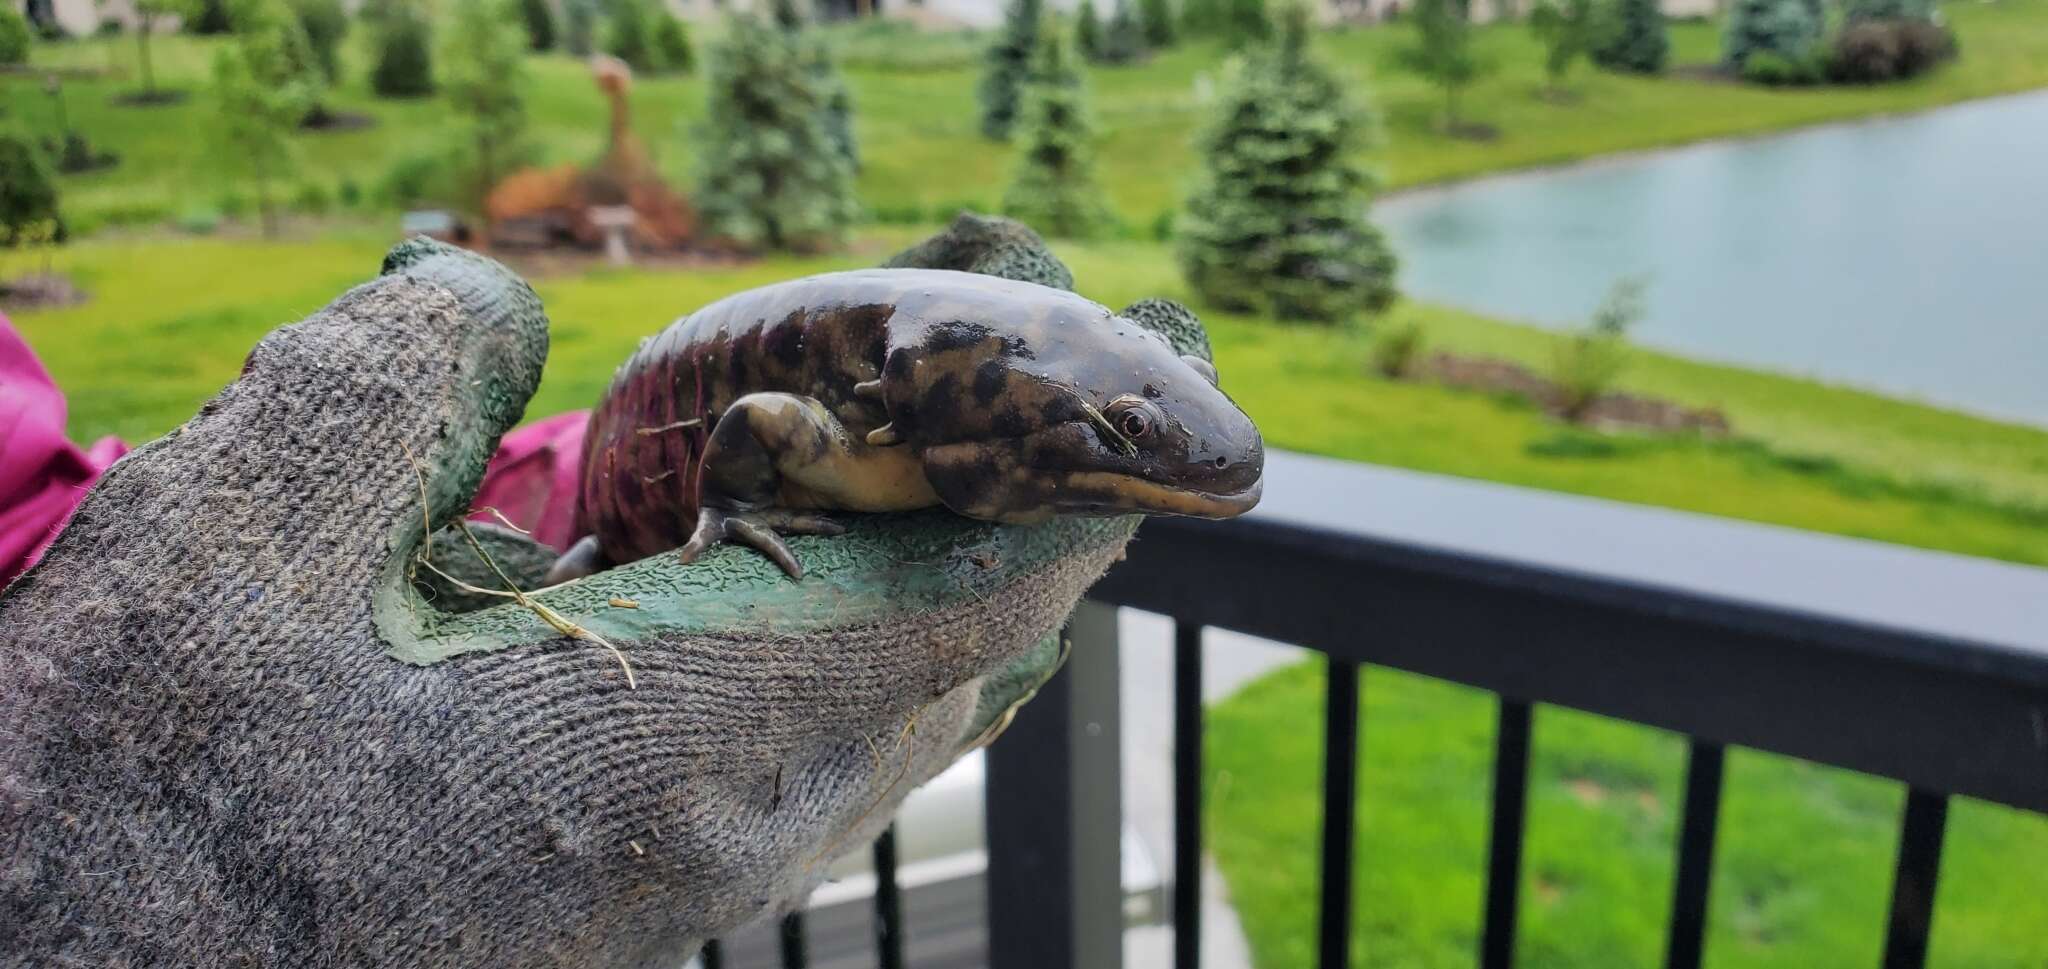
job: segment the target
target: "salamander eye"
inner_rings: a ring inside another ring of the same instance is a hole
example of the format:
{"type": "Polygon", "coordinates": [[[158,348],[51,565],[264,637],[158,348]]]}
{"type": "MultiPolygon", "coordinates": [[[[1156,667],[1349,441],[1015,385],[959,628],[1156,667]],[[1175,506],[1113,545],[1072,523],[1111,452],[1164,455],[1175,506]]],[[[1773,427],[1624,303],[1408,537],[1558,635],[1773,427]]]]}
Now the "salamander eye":
{"type": "Polygon", "coordinates": [[[1125,412],[1117,418],[1118,427],[1126,436],[1135,441],[1142,440],[1149,435],[1152,429],[1152,422],[1141,410],[1133,409],[1125,412]]]}

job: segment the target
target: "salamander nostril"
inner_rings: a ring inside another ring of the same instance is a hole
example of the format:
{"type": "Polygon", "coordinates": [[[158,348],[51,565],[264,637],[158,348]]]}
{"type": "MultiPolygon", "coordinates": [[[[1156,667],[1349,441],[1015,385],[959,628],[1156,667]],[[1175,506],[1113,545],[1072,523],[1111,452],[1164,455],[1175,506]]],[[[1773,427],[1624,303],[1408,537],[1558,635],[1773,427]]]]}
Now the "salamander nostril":
{"type": "Polygon", "coordinates": [[[1220,470],[1226,468],[1229,462],[1227,457],[1223,456],[1218,456],[1212,462],[1215,467],[1220,470]]]}

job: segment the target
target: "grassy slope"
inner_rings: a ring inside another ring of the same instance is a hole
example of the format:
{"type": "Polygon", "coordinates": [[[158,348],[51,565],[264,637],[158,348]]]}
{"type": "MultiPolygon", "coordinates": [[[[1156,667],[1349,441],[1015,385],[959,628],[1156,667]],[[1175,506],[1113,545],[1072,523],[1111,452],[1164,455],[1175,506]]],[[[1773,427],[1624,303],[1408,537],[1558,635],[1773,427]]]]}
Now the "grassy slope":
{"type": "MultiPolygon", "coordinates": [[[[1717,400],[1769,440],[1840,457],[1851,471],[1815,472],[1735,446],[1628,446],[1605,458],[1543,458],[1528,449],[1560,432],[1527,409],[1464,393],[1362,379],[1364,351],[1357,339],[1221,316],[1210,318],[1227,383],[1279,444],[1354,457],[2034,561],[2048,561],[2048,524],[1983,499],[1918,490],[1887,494],[1867,482],[1927,468],[2041,498],[2048,435],[1793,380],[1649,356],[1631,379],[1679,396],[1717,400]]],[[[369,235],[292,244],[190,240],[167,259],[163,242],[91,242],[58,256],[97,296],[83,307],[23,315],[17,322],[72,396],[74,435],[148,437],[172,427],[235,373],[250,344],[274,325],[304,315],[371,271],[387,240],[369,235]]],[[[1479,906],[1491,709],[1485,699],[1458,687],[1376,670],[1367,678],[1358,945],[1369,965],[1469,965],[1479,906]]],[[[1674,737],[1548,710],[1539,719],[1527,873],[1524,966],[1651,965],[1660,950],[1681,749],[1674,737]]],[[[1875,957],[1898,792],[1890,785],[1759,755],[1738,754],[1732,762],[1714,909],[1714,966],[1868,965],[1875,957]]],[[[1283,671],[1217,708],[1212,723],[1211,831],[1263,967],[1308,965],[1313,912],[1319,679],[1312,668],[1283,671]]],[[[549,369],[532,415],[586,406],[636,339],[689,308],[732,290],[823,268],[870,264],[909,236],[886,232],[840,256],[695,270],[609,272],[537,282],[555,323],[549,369]]],[[[1955,810],[1935,944],[1937,966],[2039,966],[2048,893],[2048,822],[1973,803],[1955,810]]],[[[1158,247],[1125,243],[1063,248],[1086,292],[1111,304],[1182,289],[1158,247]]],[[[1519,327],[1435,308],[1411,307],[1441,344],[1540,360],[1542,336],[1519,327]]]]}
{"type": "MultiPolygon", "coordinates": [[[[1638,79],[1582,71],[1574,83],[1584,100],[1561,107],[1535,97],[1540,50],[1517,24],[1484,28],[1481,45],[1501,70],[1469,92],[1469,115],[1503,129],[1498,141],[1449,140],[1433,131],[1436,92],[1395,67],[1394,51],[1409,41],[1407,29],[1364,29],[1326,34],[1322,50],[1382,109],[1388,144],[1378,163],[1394,187],[1609,153],[1936,105],[2048,85],[2048,0],[2003,0],[1950,6],[1966,55],[1955,65],[1913,83],[1867,89],[1772,91],[1680,78],[1638,79]]],[[[878,213],[894,218],[943,216],[965,203],[994,204],[1008,175],[1009,148],[981,140],[975,128],[973,45],[954,38],[921,39],[869,33],[845,39],[857,49],[851,74],[866,165],[860,180],[861,198],[878,213]]],[[[1141,228],[1177,203],[1191,166],[1190,143],[1205,114],[1197,92],[1213,85],[1221,58],[1216,45],[1200,42],[1171,51],[1140,67],[1092,71],[1102,178],[1127,222],[1141,228]]],[[[84,130],[128,158],[116,171],[67,180],[67,199],[75,217],[161,218],[192,205],[194,184],[210,193],[223,183],[206,169],[205,101],[149,111],[111,107],[106,95],[134,82],[99,79],[68,84],[72,114],[84,130]]],[[[329,186],[343,178],[373,186],[397,157],[433,147],[448,135],[444,105],[437,98],[403,103],[374,100],[357,68],[333,100],[338,107],[376,114],[378,129],[300,136],[306,177],[329,186]]],[[[534,139],[556,160],[591,158],[599,147],[602,106],[581,65],[557,55],[534,61],[534,139]]],[[[689,128],[702,114],[702,80],[665,78],[641,82],[634,99],[639,132],[673,173],[688,171],[689,128]]],[[[134,58],[132,41],[121,39],[38,48],[37,64],[127,68],[134,58]]],[[[204,75],[209,41],[169,36],[156,44],[161,72],[177,86],[197,87],[204,75]]],[[[1718,46],[1718,27],[1694,23],[1672,26],[1678,63],[1708,63],[1718,46]]],[[[38,124],[49,112],[36,83],[19,77],[0,79],[0,103],[11,102],[14,116],[38,124]]],[[[353,62],[366,64],[359,31],[353,62]]]]}

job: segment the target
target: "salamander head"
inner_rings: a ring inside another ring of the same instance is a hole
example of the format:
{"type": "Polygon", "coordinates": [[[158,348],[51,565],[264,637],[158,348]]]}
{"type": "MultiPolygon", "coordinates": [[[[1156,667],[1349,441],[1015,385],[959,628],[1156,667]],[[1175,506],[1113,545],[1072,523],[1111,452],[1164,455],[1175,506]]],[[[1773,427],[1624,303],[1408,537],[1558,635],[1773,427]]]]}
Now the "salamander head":
{"type": "Polygon", "coordinates": [[[1170,514],[1210,518],[1231,518],[1254,507],[1261,494],[1263,448],[1258,428],[1217,385],[1214,370],[1201,358],[1180,356],[1160,337],[1122,319],[1088,321],[1091,333],[1057,347],[981,359],[961,406],[988,412],[987,420],[950,421],[949,435],[933,425],[919,442],[927,479],[947,507],[972,518],[1017,523],[1037,522],[1058,515],[1170,514]]]}

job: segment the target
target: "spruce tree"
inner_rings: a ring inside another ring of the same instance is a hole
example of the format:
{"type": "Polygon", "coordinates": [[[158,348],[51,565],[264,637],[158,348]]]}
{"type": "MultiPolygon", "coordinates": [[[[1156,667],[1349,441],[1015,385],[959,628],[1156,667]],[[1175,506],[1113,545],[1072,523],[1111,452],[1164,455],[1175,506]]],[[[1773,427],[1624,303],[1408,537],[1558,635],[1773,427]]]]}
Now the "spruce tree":
{"type": "Polygon", "coordinates": [[[1099,42],[1096,59],[1106,64],[1128,64],[1142,60],[1148,51],[1143,27],[1139,21],[1131,0],[1114,0],[1115,8],[1099,42]]]}
{"type": "Polygon", "coordinates": [[[377,59],[371,75],[372,89],[378,96],[390,98],[418,97],[433,93],[433,78],[430,28],[424,12],[414,0],[393,0],[378,16],[377,59]]]}
{"type": "Polygon", "coordinates": [[[1173,45],[1177,38],[1171,0],[1140,0],[1140,12],[1146,43],[1154,49],[1164,49],[1173,45]]]}
{"type": "Polygon", "coordinates": [[[1043,0],[1010,0],[1004,25],[985,56],[986,65],[978,90],[981,113],[981,130],[986,137],[996,140],[1006,140],[1017,119],[1021,89],[1027,78],[1033,53],[1037,48],[1044,15],[1043,0]]]}
{"type": "Polygon", "coordinates": [[[746,16],[734,16],[727,38],[708,57],[708,112],[698,135],[698,189],[695,199],[712,231],[743,245],[776,249],[816,249],[836,244],[857,213],[850,164],[832,140],[827,124],[827,99],[797,37],[746,16]]]}
{"type": "Polygon", "coordinates": [[[0,66],[24,65],[28,62],[34,39],[31,25],[25,17],[13,9],[11,5],[0,5],[0,66]]]}
{"type": "Polygon", "coordinates": [[[520,10],[527,36],[529,49],[538,52],[551,51],[556,45],[556,25],[554,13],[549,0],[521,0],[520,10]]]}
{"type": "Polygon", "coordinates": [[[1102,47],[1101,28],[1098,13],[1093,0],[1081,0],[1075,11],[1075,46],[1081,57],[1091,61],[1100,60],[1102,47]]]}
{"type": "Polygon", "coordinates": [[[467,199],[478,211],[492,188],[522,159],[528,121],[523,93],[527,81],[525,55],[531,41],[524,19],[517,15],[513,0],[455,0],[442,54],[443,89],[465,130],[468,167],[467,199]]]}
{"type": "Polygon", "coordinates": [[[1091,128],[1087,118],[1083,80],[1061,32],[1047,29],[1042,36],[1023,95],[1021,151],[1013,179],[1004,201],[1004,212],[1044,234],[1057,237],[1086,238],[1096,235],[1112,222],[1106,200],[1093,172],[1091,128]]]}
{"type": "Polygon", "coordinates": [[[831,141],[855,172],[860,168],[859,155],[853,127],[853,106],[850,90],[829,45],[809,28],[809,19],[796,0],[772,0],[770,8],[772,22],[800,50],[802,59],[819,91],[825,107],[824,122],[831,141]]]}
{"type": "Polygon", "coordinates": [[[1723,65],[1739,72],[1753,55],[1766,52],[1792,64],[1804,61],[1820,38],[1823,22],[1815,16],[1807,0],[1735,0],[1729,12],[1723,42],[1723,65]]]}
{"type": "Polygon", "coordinates": [[[1589,53],[1594,63],[1608,70],[1628,73],[1653,74],[1663,72],[1669,53],[1669,40],[1659,0],[1612,0],[1601,18],[1596,41],[1589,53]]]}
{"type": "MultiPolygon", "coordinates": [[[[27,136],[0,131],[0,247],[13,247],[35,236],[40,225],[58,220],[58,183],[48,161],[27,136]]],[[[6,9],[0,9],[0,13],[13,13],[6,9]]]]}
{"type": "Polygon", "coordinates": [[[1224,309],[1263,311],[1283,320],[1340,322],[1387,307],[1394,297],[1394,257],[1380,233],[1364,217],[1376,182],[1355,160],[1368,143],[1371,126],[1365,112],[1351,103],[1347,89],[1308,49],[1307,10],[1292,4],[1284,11],[1279,38],[1254,50],[1227,79],[1214,119],[1199,140],[1205,168],[1177,226],[1177,254],[1185,278],[1210,303],[1224,309]]]}

